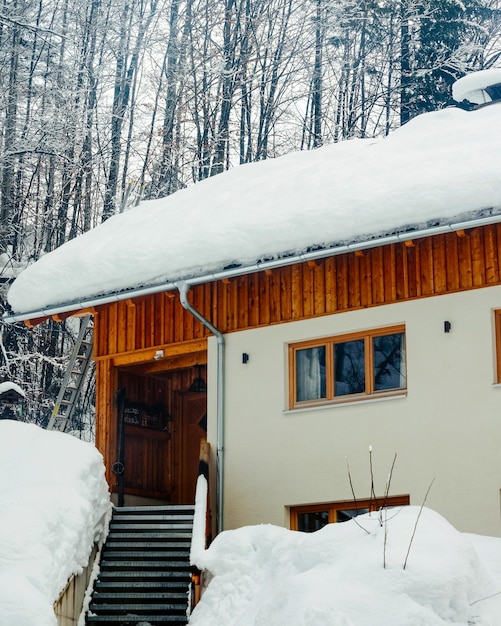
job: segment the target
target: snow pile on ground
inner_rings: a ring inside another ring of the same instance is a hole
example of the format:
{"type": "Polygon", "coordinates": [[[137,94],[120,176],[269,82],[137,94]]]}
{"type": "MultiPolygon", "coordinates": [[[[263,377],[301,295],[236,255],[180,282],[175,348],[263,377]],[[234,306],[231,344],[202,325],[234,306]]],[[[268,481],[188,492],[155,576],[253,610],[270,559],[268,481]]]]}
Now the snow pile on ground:
{"type": "Polygon", "coordinates": [[[37,312],[46,307],[64,304],[79,307],[78,301],[127,289],[204,276],[232,265],[251,265],[261,260],[301,253],[311,248],[334,246],[416,228],[468,219],[483,211],[500,212],[501,205],[501,102],[473,111],[451,108],[418,116],[385,138],[348,140],[309,151],[292,153],[279,158],[243,165],[179,191],[165,198],[141,203],[46,255],[19,275],[7,295],[14,312],[37,312]]]}
{"type": "Polygon", "coordinates": [[[93,544],[103,539],[111,508],[108,488],[104,475],[103,459],[94,446],[63,433],[46,431],[34,425],[8,420],[1,420],[0,428],[0,626],[56,626],[53,605],[71,575],[80,573],[87,564],[93,544]]]}
{"type": "Polygon", "coordinates": [[[248,527],[220,534],[208,550],[199,554],[196,560],[198,566],[209,570],[213,577],[190,619],[190,626],[342,626],[423,626],[454,625],[499,626],[501,619],[501,539],[477,537],[460,533],[434,511],[417,507],[387,510],[387,521],[381,524],[377,513],[361,516],[355,521],[329,525],[315,533],[305,534],[267,525],[248,527]]]}

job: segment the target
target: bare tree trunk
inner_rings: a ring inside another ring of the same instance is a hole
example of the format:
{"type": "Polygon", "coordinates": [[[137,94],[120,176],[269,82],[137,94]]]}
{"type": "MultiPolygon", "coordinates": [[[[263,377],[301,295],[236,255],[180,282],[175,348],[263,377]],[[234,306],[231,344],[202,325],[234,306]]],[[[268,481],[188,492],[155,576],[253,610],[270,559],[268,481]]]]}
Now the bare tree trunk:
{"type": "MultiPolygon", "coordinates": [[[[122,144],[122,130],[125,117],[130,101],[131,89],[135,73],[138,69],[139,59],[142,49],[144,38],[156,13],[157,0],[150,0],[147,16],[142,9],[137,17],[139,21],[137,33],[132,51],[130,41],[131,21],[134,16],[134,12],[138,5],[136,0],[132,0],[132,6],[126,4],[121,14],[121,23],[119,44],[116,63],[113,105],[111,127],[111,152],[102,215],[102,221],[106,220],[115,213],[115,204],[117,192],[122,144]]],[[[145,9],[141,2],[140,8],[145,9]]]]}

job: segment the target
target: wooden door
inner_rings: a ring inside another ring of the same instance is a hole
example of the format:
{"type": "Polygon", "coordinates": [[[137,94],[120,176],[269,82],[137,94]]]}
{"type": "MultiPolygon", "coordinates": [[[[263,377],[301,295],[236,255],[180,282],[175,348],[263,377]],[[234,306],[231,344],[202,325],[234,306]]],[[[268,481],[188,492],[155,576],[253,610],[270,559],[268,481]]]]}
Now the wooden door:
{"type": "Polygon", "coordinates": [[[194,503],[195,491],[199,470],[199,456],[201,440],[205,438],[207,433],[207,396],[205,392],[188,392],[177,393],[175,401],[175,408],[173,424],[174,469],[173,503],[194,503]]]}
{"type": "Polygon", "coordinates": [[[172,482],[170,458],[171,458],[171,445],[170,434],[167,432],[126,425],[124,453],[124,485],[126,493],[169,501],[171,500],[172,482]]]}

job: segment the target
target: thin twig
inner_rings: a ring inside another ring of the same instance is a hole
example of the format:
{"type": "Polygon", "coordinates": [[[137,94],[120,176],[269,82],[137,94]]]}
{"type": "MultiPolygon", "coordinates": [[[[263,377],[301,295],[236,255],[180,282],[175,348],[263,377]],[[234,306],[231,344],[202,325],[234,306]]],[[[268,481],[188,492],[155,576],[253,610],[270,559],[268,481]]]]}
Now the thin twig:
{"type": "Polygon", "coordinates": [[[478,603],[492,598],[497,596],[501,594],[501,591],[498,591],[488,596],[481,598],[478,599],[470,603],[470,606],[474,606],[473,605],[478,603]]]}
{"type": "MultiPolygon", "coordinates": [[[[370,505],[371,505],[373,501],[375,504],[376,498],[374,483],[374,476],[372,458],[372,445],[370,445],[369,448],[369,453],[370,475],[371,480],[370,499],[370,505]]],[[[371,509],[372,505],[368,508],[371,509]]]]}
{"type": "Polygon", "coordinates": [[[386,504],[388,499],[391,483],[394,468],[397,456],[397,453],[395,453],[388,477],[385,490],[383,502],[380,508],[380,526],[383,523],[382,518],[382,510],[386,508],[386,504]]]}
{"type": "Polygon", "coordinates": [[[435,477],[429,485],[417,516],[413,531],[408,548],[403,567],[405,571],[406,567],[410,551],[414,538],[418,522],[427,499],[428,495],[435,480],[435,477]]]}
{"type": "Polygon", "coordinates": [[[383,557],[383,567],[386,568],[386,557],[387,537],[388,532],[387,513],[388,509],[385,509],[384,531],[384,536],[383,557]]]}
{"type": "MultiPolygon", "coordinates": [[[[349,464],[347,458],[346,460],[348,477],[351,490],[353,497],[356,512],[358,513],[358,505],[355,493],[349,464]]],[[[358,526],[368,534],[370,534],[370,532],[359,523],[357,519],[357,515],[351,519],[358,525],[358,526]]]]}

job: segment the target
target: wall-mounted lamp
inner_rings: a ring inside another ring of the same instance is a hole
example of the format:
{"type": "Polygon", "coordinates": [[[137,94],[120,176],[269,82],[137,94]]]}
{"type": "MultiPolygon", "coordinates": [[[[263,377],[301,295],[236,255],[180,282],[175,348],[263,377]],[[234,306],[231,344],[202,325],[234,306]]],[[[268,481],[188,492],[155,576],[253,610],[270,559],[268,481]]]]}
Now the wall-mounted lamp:
{"type": "Polygon", "coordinates": [[[161,348],[160,350],[157,350],[154,356],[154,360],[159,360],[163,358],[164,356],[164,352],[161,348]]]}
{"type": "Polygon", "coordinates": [[[451,329],[451,325],[450,321],[444,321],[444,331],[445,333],[449,333],[451,329]]]}
{"type": "Polygon", "coordinates": [[[247,364],[249,360],[249,355],[246,353],[242,353],[242,362],[243,364],[247,364]]]}

